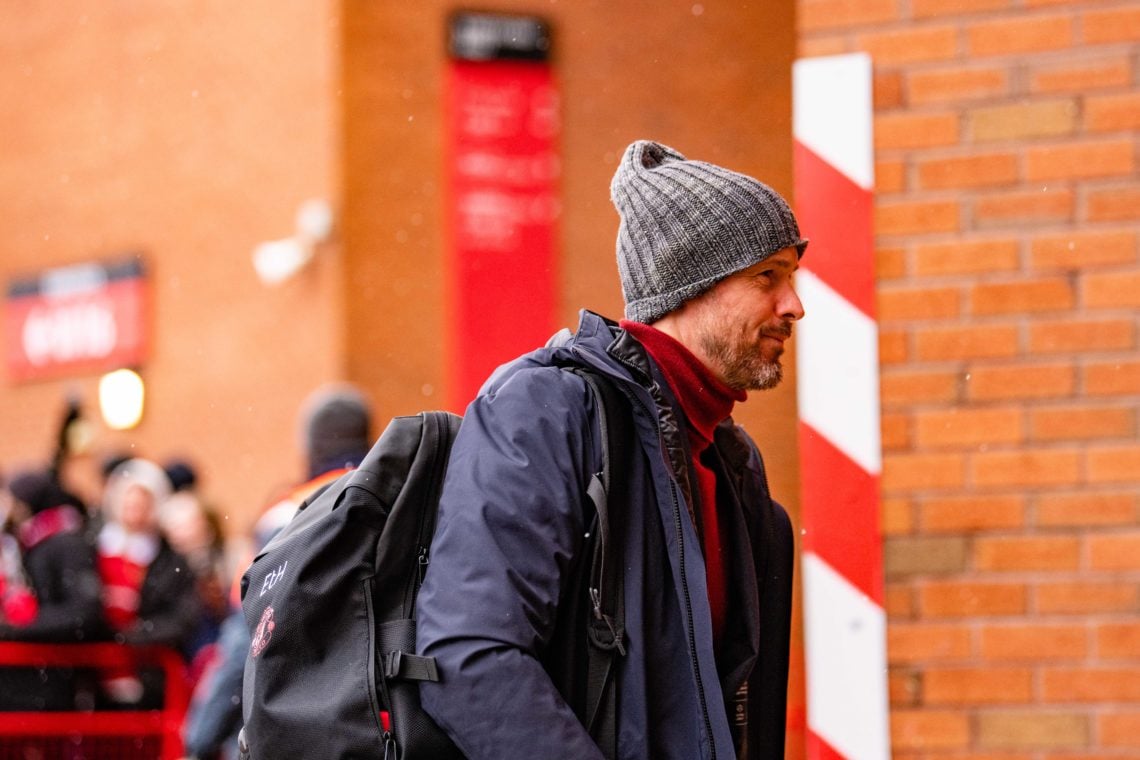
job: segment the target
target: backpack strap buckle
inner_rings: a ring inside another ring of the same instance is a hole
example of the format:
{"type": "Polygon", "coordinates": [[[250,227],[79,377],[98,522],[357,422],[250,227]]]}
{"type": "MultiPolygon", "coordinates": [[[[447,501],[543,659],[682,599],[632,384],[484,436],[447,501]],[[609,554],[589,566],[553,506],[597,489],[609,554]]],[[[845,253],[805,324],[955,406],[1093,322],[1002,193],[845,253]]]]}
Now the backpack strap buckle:
{"type": "Polygon", "coordinates": [[[439,676],[435,657],[425,657],[406,653],[400,650],[395,650],[382,655],[382,667],[384,679],[396,679],[438,682],[439,676]]]}

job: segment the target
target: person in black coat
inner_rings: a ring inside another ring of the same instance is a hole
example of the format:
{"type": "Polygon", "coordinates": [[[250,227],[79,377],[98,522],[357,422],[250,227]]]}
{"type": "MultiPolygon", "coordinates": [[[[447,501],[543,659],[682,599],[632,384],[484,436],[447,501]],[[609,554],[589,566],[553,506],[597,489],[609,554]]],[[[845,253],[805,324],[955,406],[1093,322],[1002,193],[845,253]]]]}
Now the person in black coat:
{"type": "MultiPolygon", "coordinates": [[[[26,471],[15,476],[8,487],[12,497],[12,530],[22,554],[22,567],[32,603],[20,605],[21,615],[14,616],[10,607],[0,621],[0,641],[48,642],[53,643],[84,642],[98,639],[104,632],[101,604],[102,587],[97,569],[94,548],[84,536],[84,507],[78,498],[64,490],[46,471],[26,471]]],[[[86,680],[66,669],[32,669],[11,668],[3,670],[3,704],[6,709],[74,709],[77,700],[81,704],[89,701],[89,686],[79,682],[86,680]]]]}

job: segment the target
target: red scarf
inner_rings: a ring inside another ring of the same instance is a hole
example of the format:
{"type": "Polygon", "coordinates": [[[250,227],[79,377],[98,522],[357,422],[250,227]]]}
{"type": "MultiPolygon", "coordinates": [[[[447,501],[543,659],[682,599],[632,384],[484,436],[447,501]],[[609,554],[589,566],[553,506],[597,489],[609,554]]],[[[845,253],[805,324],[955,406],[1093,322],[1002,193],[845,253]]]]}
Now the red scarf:
{"type": "Polygon", "coordinates": [[[68,504],[41,510],[19,526],[17,530],[19,540],[25,550],[30,549],[49,538],[62,533],[78,532],[82,529],[83,519],[78,510],[68,504]]]}
{"type": "Polygon", "coordinates": [[[746,400],[746,393],[729,388],[680,342],[651,326],[622,319],[620,326],[640,342],[660,368],[684,413],[692,458],[692,467],[700,497],[700,519],[710,606],[715,640],[719,642],[724,627],[727,604],[726,558],[722,550],[719,520],[716,507],[716,479],[714,471],[703,463],[702,454],[711,446],[716,426],[730,416],[735,402],[746,400]]]}

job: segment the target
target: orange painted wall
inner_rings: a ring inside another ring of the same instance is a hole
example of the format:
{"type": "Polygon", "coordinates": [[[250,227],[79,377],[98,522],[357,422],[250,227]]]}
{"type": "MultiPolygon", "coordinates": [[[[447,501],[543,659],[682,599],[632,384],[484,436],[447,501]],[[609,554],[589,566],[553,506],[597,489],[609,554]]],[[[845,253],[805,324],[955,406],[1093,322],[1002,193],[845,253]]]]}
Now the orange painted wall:
{"type": "Polygon", "coordinates": [[[1046,1],[798,0],[801,55],[865,51],[873,56],[875,77],[876,212],[884,454],[882,528],[885,533],[893,742],[895,758],[1005,758],[1009,760],[1137,757],[1140,753],[1140,349],[1137,316],[1140,305],[1140,166],[1137,150],[1140,127],[1140,5],[1135,2],[1059,3],[1046,1]]]}
{"type": "Polygon", "coordinates": [[[44,4],[6,12],[0,35],[0,111],[4,137],[0,144],[0,278],[141,250],[151,271],[153,352],[141,370],[150,392],[144,422],[129,433],[114,434],[99,423],[95,375],[0,387],[0,468],[9,472],[50,456],[65,394],[77,393],[95,425],[91,454],[70,467],[75,487],[93,496],[95,465],[103,454],[121,448],[158,459],[181,454],[199,462],[206,490],[240,528],[273,488],[297,479],[301,465],[295,442],[294,410],[311,386],[344,373],[341,265],[335,247],[298,277],[278,288],[265,288],[255,277],[250,254],[256,243],[292,235],[297,205],[311,197],[339,200],[337,79],[339,40],[337,8],[327,1],[294,5],[285,13],[277,3],[158,3],[136,4],[44,4]]]}

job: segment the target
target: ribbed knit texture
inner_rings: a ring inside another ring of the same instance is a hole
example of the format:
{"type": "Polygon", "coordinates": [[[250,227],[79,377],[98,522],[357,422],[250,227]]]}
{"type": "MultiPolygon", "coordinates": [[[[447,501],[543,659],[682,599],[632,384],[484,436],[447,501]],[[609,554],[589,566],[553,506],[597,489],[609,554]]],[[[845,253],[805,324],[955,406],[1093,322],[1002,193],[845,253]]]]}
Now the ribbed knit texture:
{"type": "Polygon", "coordinates": [[[692,458],[691,467],[700,501],[700,533],[706,568],[706,577],[715,642],[720,643],[727,614],[728,594],[726,560],[723,550],[716,496],[716,473],[704,463],[702,455],[711,447],[716,426],[730,415],[735,403],[744,401],[747,397],[745,392],[732,389],[722,383],[680,342],[653,327],[623,319],[619,325],[640,341],[660,368],[684,413],[692,458]]]}
{"type": "Polygon", "coordinates": [[[621,217],[617,241],[617,259],[627,318],[644,324],[653,322],[709,288],[723,278],[752,265],[785,248],[795,246],[801,255],[808,242],[801,237],[794,214],[784,199],[770,187],[750,177],[709,163],[688,160],[672,148],[650,141],[636,141],[628,147],[611,182],[611,198],[621,217]]]}

